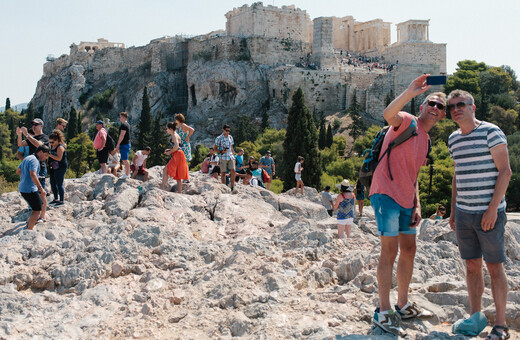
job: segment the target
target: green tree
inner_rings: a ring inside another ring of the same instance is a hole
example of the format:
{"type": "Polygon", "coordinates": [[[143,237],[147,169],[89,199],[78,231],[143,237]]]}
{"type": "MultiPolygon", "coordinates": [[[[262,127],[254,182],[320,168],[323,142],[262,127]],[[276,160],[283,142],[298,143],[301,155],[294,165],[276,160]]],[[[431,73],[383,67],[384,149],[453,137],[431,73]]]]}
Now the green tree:
{"type": "Polygon", "coordinates": [[[78,135],[78,117],[77,112],[74,107],[71,107],[69,114],[67,130],[67,140],[71,141],[74,138],[78,135]]]}
{"type": "Polygon", "coordinates": [[[80,133],[75,137],[70,140],[67,147],[68,159],[70,168],[74,173],[75,177],[80,177],[84,174],[92,169],[92,166],[96,157],[94,148],[93,143],[86,133],[80,133]]]}
{"type": "Polygon", "coordinates": [[[209,148],[205,146],[202,144],[197,144],[195,148],[195,150],[191,163],[192,168],[195,168],[199,166],[203,161],[209,153],[209,148]]]}
{"type": "Polygon", "coordinates": [[[333,143],[333,136],[331,124],[329,123],[327,128],[326,137],[326,147],[331,147],[333,143]]]}
{"type": "Polygon", "coordinates": [[[262,120],[260,128],[260,132],[263,133],[266,129],[270,128],[269,121],[269,115],[266,107],[263,111],[262,114],[262,120]]]}
{"type": "Polygon", "coordinates": [[[232,131],[232,135],[236,146],[245,141],[250,141],[254,142],[258,135],[259,130],[257,126],[252,122],[251,117],[244,115],[240,115],[237,120],[238,122],[232,131]]]}
{"type": "Polygon", "coordinates": [[[442,141],[446,144],[448,143],[448,138],[454,131],[458,129],[458,125],[450,119],[442,119],[430,130],[429,134],[432,145],[435,145],[437,142],[442,141]]]}
{"type": "Polygon", "coordinates": [[[295,164],[298,156],[303,156],[305,160],[302,179],[306,185],[316,188],[320,188],[321,167],[317,144],[317,132],[313,118],[305,104],[303,91],[300,87],[294,94],[292,98],[292,105],[289,111],[287,123],[287,129],[285,139],[283,143],[284,154],[283,161],[286,165],[283,170],[282,177],[284,184],[284,190],[288,190],[296,185],[293,168],[291,165],[295,164]]]}
{"type": "Polygon", "coordinates": [[[352,102],[348,112],[351,118],[352,122],[349,128],[349,135],[353,138],[354,142],[359,136],[363,135],[364,131],[366,130],[366,126],[360,113],[360,107],[357,101],[357,99],[355,91],[352,97],[352,102]]]}
{"type": "Polygon", "coordinates": [[[319,131],[318,144],[319,149],[322,150],[326,147],[327,147],[327,134],[324,121],[323,121],[321,122],[320,123],[320,127],[319,131]]]}
{"type": "Polygon", "coordinates": [[[514,133],[517,129],[516,122],[518,118],[518,114],[515,110],[511,109],[507,110],[507,111],[503,108],[494,104],[490,109],[490,115],[489,121],[495,124],[501,128],[505,135],[510,135],[514,133]]]}
{"type": "Polygon", "coordinates": [[[6,102],[5,106],[4,111],[6,111],[11,108],[10,98],[8,97],[6,98],[6,102]]]}
{"type": "Polygon", "coordinates": [[[11,147],[10,137],[11,133],[7,124],[3,123],[0,123],[0,161],[4,160],[3,159],[8,157],[11,150],[10,151],[11,147]]]}
{"type": "MultiPolygon", "coordinates": [[[[150,146],[152,150],[146,165],[150,167],[157,165],[166,165],[170,157],[164,154],[164,150],[169,148],[168,136],[165,131],[165,126],[162,120],[162,112],[158,112],[158,113],[153,121],[153,125],[152,130],[154,133],[149,146],[150,146]]],[[[190,164],[196,164],[193,159],[190,164]]]]}
{"type": "Polygon", "coordinates": [[[152,121],[150,105],[149,99],[146,86],[143,90],[142,107],[140,119],[138,126],[139,133],[137,140],[137,148],[142,149],[149,145],[151,140],[151,133],[152,121]]]}
{"type": "Polygon", "coordinates": [[[30,124],[34,118],[34,109],[33,104],[31,101],[28,106],[27,110],[25,110],[25,119],[24,126],[29,127],[30,125],[30,124]]]}

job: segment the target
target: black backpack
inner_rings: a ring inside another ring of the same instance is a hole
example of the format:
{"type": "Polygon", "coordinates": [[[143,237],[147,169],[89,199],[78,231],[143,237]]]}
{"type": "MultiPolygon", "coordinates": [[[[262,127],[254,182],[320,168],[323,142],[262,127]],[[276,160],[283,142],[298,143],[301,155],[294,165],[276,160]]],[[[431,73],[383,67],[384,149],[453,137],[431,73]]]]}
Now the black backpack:
{"type": "MultiPolygon", "coordinates": [[[[392,181],[393,178],[389,164],[390,153],[393,148],[401,144],[410,138],[417,135],[417,127],[416,120],[414,120],[415,124],[410,124],[410,126],[392,141],[389,143],[388,147],[382,155],[380,155],[384,139],[391,126],[386,126],[378,132],[373,141],[371,149],[366,149],[362,154],[365,158],[359,172],[359,182],[370,190],[373,175],[379,163],[386,154],[387,156],[387,165],[390,178],[392,181]]],[[[427,156],[430,161],[430,187],[429,191],[431,191],[432,178],[433,172],[433,163],[430,155],[431,147],[430,141],[428,138],[428,154],[427,156]]]]}
{"type": "Polygon", "coordinates": [[[105,146],[109,152],[114,150],[115,148],[114,140],[112,138],[108,132],[107,131],[107,136],[105,146]]]}

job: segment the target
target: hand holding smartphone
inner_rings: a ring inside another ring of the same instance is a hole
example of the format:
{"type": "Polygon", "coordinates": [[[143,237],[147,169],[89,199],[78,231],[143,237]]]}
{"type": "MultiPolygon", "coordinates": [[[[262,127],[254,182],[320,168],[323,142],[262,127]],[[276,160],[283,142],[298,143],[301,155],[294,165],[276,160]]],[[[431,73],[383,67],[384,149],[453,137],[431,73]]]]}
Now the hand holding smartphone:
{"type": "Polygon", "coordinates": [[[442,85],[446,84],[447,77],[445,76],[428,76],[426,79],[426,84],[429,85],[442,85]]]}

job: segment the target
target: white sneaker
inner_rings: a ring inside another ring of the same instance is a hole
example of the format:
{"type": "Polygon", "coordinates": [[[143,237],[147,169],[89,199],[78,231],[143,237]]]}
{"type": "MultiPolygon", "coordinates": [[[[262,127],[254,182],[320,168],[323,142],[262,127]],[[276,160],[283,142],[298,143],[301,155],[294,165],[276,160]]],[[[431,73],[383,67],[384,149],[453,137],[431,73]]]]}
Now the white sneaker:
{"type": "Polygon", "coordinates": [[[130,177],[125,174],[123,174],[120,178],[121,179],[125,179],[130,177]]]}

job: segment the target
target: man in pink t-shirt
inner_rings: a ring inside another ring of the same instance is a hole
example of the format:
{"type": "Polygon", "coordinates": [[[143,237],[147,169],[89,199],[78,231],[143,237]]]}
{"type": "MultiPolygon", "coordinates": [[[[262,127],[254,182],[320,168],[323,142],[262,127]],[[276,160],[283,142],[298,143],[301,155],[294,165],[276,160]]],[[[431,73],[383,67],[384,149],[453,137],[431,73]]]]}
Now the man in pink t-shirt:
{"type": "Polygon", "coordinates": [[[417,134],[391,150],[391,154],[384,155],[374,173],[370,193],[370,198],[375,214],[381,241],[381,251],[377,271],[379,303],[373,318],[373,323],[388,332],[402,336],[404,332],[400,326],[400,320],[416,317],[430,317],[432,313],[419,307],[414,303],[408,301],[408,290],[412,275],[416,245],[416,227],[421,219],[421,212],[417,179],[420,167],[425,164],[428,151],[428,133],[433,126],[445,116],[446,95],[437,91],[427,96],[420,107],[420,114],[418,118],[401,110],[411,99],[426,92],[432,86],[426,85],[426,78],[430,75],[426,74],[415,79],[404,92],[391,102],[384,112],[384,118],[391,126],[384,140],[380,155],[383,155],[389,144],[393,140],[411,125],[415,123],[417,134]],[[393,312],[389,299],[392,280],[393,267],[399,249],[400,253],[397,268],[398,298],[393,312]]]}
{"type": "Polygon", "coordinates": [[[108,173],[107,160],[108,162],[108,150],[106,146],[107,134],[106,130],[104,128],[104,123],[101,119],[96,122],[96,127],[97,131],[98,131],[94,140],[94,147],[96,151],[96,155],[101,167],[102,174],[108,173]]]}

